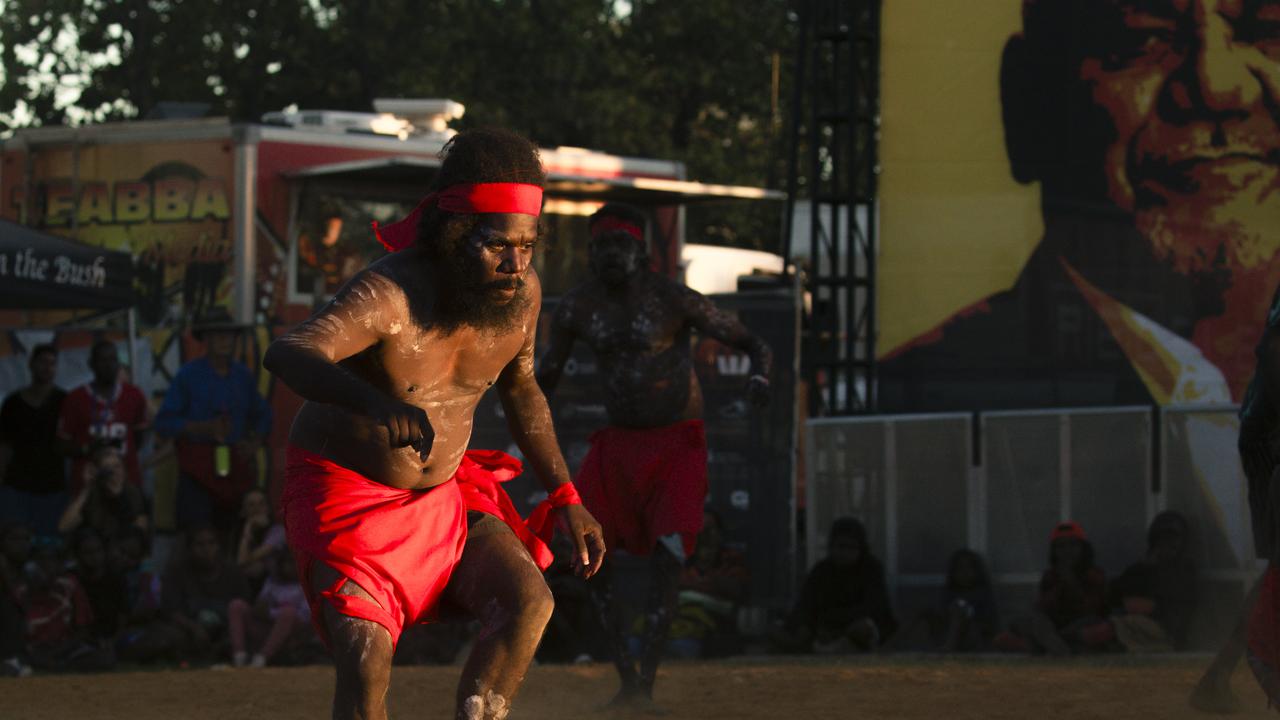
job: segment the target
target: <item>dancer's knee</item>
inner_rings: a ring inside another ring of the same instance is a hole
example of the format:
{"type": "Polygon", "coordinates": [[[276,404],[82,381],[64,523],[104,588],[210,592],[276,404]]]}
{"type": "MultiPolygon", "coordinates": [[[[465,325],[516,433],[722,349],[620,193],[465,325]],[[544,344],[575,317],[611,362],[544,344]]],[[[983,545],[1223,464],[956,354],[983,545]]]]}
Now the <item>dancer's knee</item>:
{"type": "Polygon", "coordinates": [[[554,609],[554,598],[549,588],[541,577],[533,577],[520,582],[503,604],[506,611],[491,619],[498,621],[509,620],[522,627],[541,631],[549,621],[554,609]]]}

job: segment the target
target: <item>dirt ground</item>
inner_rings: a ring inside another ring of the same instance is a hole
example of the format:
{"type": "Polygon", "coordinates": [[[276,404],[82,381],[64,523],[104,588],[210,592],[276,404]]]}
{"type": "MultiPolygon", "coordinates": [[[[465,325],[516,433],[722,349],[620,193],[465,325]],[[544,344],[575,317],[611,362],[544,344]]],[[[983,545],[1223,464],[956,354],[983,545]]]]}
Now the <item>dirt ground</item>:
{"type": "MultiPolygon", "coordinates": [[[[762,658],[721,662],[671,663],[660,676],[657,698],[672,720],[831,718],[881,718],[965,720],[969,718],[1043,718],[1052,720],[1146,718],[1156,719],[1209,718],[1188,708],[1185,699],[1207,657],[1092,662],[991,659],[953,661],[923,658],[824,660],[762,658]]],[[[333,671],[323,667],[252,670],[204,670],[118,673],[88,676],[52,676],[0,680],[0,720],[99,718],[106,720],[326,719],[333,671]]],[[[611,697],[616,684],[609,665],[533,667],[511,716],[512,720],[641,717],[633,714],[596,709],[611,697]]],[[[391,718],[450,718],[458,667],[397,667],[390,695],[391,718]]],[[[1247,668],[1240,668],[1233,679],[1245,709],[1237,718],[1272,717],[1247,668]]]]}

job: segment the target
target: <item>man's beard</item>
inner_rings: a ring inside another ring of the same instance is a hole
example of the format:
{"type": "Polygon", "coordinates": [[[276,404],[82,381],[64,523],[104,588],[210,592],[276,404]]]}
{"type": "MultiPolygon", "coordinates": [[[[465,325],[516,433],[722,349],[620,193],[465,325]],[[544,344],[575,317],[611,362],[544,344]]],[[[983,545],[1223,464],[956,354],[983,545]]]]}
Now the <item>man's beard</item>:
{"type": "Polygon", "coordinates": [[[431,252],[436,262],[437,300],[432,324],[449,333],[466,326],[482,330],[504,333],[515,329],[530,302],[529,292],[523,279],[509,279],[487,282],[479,281],[483,269],[478,262],[464,254],[460,248],[454,247],[441,252],[431,252]],[[516,293],[505,304],[497,301],[497,290],[516,288],[516,293]]]}

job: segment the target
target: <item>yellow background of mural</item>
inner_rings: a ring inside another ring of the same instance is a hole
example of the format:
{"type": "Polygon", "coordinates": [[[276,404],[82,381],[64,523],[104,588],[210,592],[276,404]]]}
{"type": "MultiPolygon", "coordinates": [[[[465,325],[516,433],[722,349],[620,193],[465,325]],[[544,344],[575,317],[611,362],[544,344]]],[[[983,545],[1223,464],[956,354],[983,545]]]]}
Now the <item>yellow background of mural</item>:
{"type": "Polygon", "coordinates": [[[1012,179],[1005,155],[999,95],[999,63],[1005,40],[1020,29],[1020,0],[894,0],[883,4],[882,97],[880,202],[879,327],[878,352],[884,354],[934,327],[961,308],[1010,286],[1043,233],[1036,186],[1021,186],[1012,179]]]}

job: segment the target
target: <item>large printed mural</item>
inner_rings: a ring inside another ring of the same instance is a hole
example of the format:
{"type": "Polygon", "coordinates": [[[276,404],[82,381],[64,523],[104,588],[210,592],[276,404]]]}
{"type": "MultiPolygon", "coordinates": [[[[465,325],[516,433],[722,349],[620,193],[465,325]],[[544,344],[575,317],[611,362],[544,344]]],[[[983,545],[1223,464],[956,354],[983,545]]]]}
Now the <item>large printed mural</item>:
{"type": "Polygon", "coordinates": [[[1255,349],[1280,264],[1280,3],[1207,0],[990,0],[976,13],[971,2],[886,2],[885,21],[880,401],[887,412],[1123,404],[1238,403],[1252,373],[1255,349]]]}

